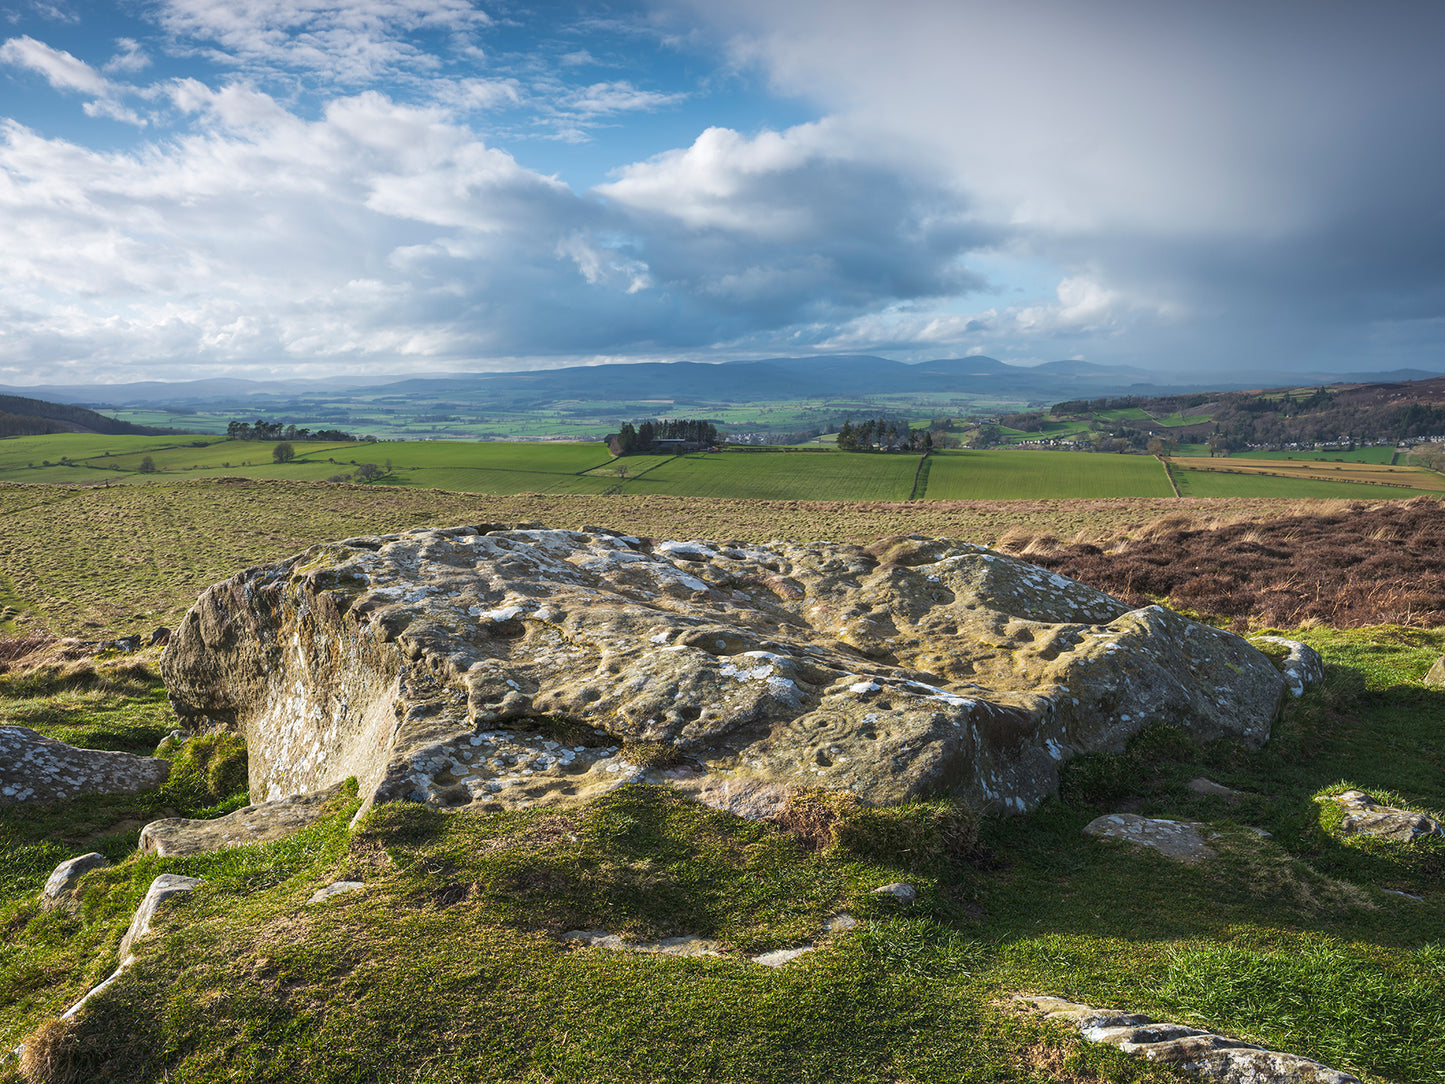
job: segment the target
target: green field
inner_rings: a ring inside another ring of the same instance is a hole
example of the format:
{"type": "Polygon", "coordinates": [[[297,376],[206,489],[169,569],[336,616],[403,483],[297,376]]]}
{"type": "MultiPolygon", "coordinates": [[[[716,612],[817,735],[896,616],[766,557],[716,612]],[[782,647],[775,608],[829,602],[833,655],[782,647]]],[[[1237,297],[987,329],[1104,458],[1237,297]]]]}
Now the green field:
{"type": "Polygon", "coordinates": [[[1423,495],[1439,497],[1439,493],[1430,490],[1356,483],[1322,481],[1308,478],[1290,478],[1256,474],[1234,474],[1215,471],[1199,471],[1176,467],[1172,471],[1181,496],[1209,498],[1330,498],[1371,500],[1404,499],[1423,495]]]}
{"type": "Polygon", "coordinates": [[[726,453],[689,455],[672,460],[626,483],[623,492],[688,496],[825,500],[873,500],[896,501],[908,499],[919,463],[918,456],[901,454],[781,453],[726,453]]]}
{"type": "Polygon", "coordinates": [[[1298,451],[1284,451],[1254,450],[1231,453],[1230,458],[1253,459],[1345,462],[1389,465],[1393,463],[1396,449],[1392,446],[1356,448],[1353,452],[1339,449],[1298,451]]]}
{"type": "Polygon", "coordinates": [[[930,462],[924,496],[929,499],[1090,498],[1115,497],[1168,497],[1173,494],[1161,465],[1153,457],[1075,452],[986,450],[982,451],[949,451],[936,454],[930,462]]]}

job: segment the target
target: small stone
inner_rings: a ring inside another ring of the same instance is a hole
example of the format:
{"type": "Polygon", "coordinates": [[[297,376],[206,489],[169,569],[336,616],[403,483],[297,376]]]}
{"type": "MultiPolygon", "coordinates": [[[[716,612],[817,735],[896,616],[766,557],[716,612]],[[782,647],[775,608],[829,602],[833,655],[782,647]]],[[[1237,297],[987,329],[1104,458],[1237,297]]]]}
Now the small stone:
{"type": "Polygon", "coordinates": [[[1192,793],[1202,796],[1213,796],[1231,800],[1236,800],[1244,796],[1243,792],[1238,791],[1203,777],[1196,777],[1188,781],[1187,787],[1192,793]]]}
{"type": "Polygon", "coordinates": [[[80,878],[91,870],[108,866],[110,862],[99,852],[92,852],[59,863],[47,881],[39,901],[43,909],[50,910],[60,906],[73,892],[80,878]]]}
{"type": "Polygon", "coordinates": [[[326,886],[316,891],[308,900],[309,905],[317,904],[339,895],[348,894],[365,889],[365,883],[356,881],[339,881],[326,886]]]}
{"type": "Polygon", "coordinates": [[[826,924],[826,929],[830,932],[848,931],[855,928],[860,924],[853,915],[843,912],[831,917],[826,924]]]}
{"type": "Polygon", "coordinates": [[[906,883],[893,883],[872,890],[874,895],[887,895],[901,903],[907,905],[914,903],[917,898],[917,891],[915,887],[906,883]]]}
{"type": "Polygon", "coordinates": [[[1424,897],[1397,890],[1389,889],[1380,889],[1385,893],[1403,897],[1418,902],[1425,902],[1424,897]]]}
{"type": "Polygon", "coordinates": [[[781,949],[751,957],[752,961],[766,967],[777,968],[814,950],[816,946],[804,946],[790,949],[781,949]]]}
{"type": "Polygon", "coordinates": [[[1433,664],[1423,679],[1424,683],[1434,685],[1445,685],[1445,656],[1442,656],[1433,664]]]}

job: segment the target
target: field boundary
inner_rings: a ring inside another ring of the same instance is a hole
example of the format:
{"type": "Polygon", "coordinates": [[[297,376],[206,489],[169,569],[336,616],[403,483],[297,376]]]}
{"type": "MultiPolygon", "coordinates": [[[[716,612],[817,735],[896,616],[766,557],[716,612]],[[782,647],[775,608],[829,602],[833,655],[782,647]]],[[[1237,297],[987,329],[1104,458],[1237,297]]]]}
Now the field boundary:
{"type": "Polygon", "coordinates": [[[920,481],[923,485],[923,492],[926,492],[927,474],[926,467],[932,452],[925,452],[920,458],[915,474],[912,488],[907,499],[912,500],[921,498],[923,494],[920,490],[920,481]]]}
{"type": "Polygon", "coordinates": [[[1170,463],[1165,457],[1155,455],[1155,457],[1160,463],[1164,470],[1167,479],[1175,497],[1182,497],[1176,481],[1173,475],[1170,463]]]}

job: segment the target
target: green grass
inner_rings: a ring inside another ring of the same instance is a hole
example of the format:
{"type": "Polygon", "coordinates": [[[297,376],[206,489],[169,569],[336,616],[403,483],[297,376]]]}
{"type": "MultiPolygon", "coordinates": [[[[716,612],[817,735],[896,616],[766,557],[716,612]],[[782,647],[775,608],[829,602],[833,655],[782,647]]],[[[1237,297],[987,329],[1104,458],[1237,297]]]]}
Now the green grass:
{"type": "Polygon", "coordinates": [[[1264,450],[1231,453],[1231,458],[1367,463],[1391,465],[1397,450],[1392,446],[1358,448],[1353,451],[1338,449],[1315,451],[1272,451],[1264,450]]]}
{"type": "Polygon", "coordinates": [[[1153,457],[1058,451],[989,450],[941,452],[932,457],[925,496],[930,499],[974,499],[1100,497],[1165,497],[1173,495],[1162,467],[1153,457]]]}
{"type": "Polygon", "coordinates": [[[916,455],[874,454],[811,451],[804,453],[724,453],[687,455],[665,463],[626,482],[622,492],[717,497],[829,500],[907,500],[920,459],[916,455]]]}
{"type": "MultiPolygon", "coordinates": [[[[177,860],[134,855],[134,833],[95,836],[96,823],[138,804],[102,809],[97,798],[48,809],[0,807],[0,924],[0,1040],[6,1048],[28,1036],[114,966],[114,947],[147,883],[164,870],[204,877],[207,883],[167,911],[134,967],[89,1006],[75,1029],[51,1029],[40,1038],[84,1080],[289,1081],[1029,1081],[1177,1081],[1171,1072],[1081,1041],[1000,1007],[1008,992],[1048,993],[1200,1025],[1322,1060],[1377,1084],[1424,1084],[1445,1074],[1438,1039],[1445,1027],[1445,843],[1366,846],[1334,836],[1313,795],[1349,782],[1437,812],[1445,806],[1444,692],[1418,683],[1445,645],[1445,632],[1389,628],[1300,632],[1327,656],[1328,682],[1290,706],[1259,753],[1227,741],[1203,745],[1166,726],[1145,731],[1123,752],[1078,758],[1066,767],[1063,796],[1030,816],[984,821],[978,849],[955,805],[945,800],[877,812],[833,802],[800,806],[799,835],[706,809],[664,789],[632,785],[583,807],[502,814],[442,813],[402,803],[378,808],[348,833],[355,796],[342,796],[330,818],[288,840],[177,860]],[[1084,823],[1124,803],[1146,814],[1208,821],[1220,857],[1194,867],[1080,833],[1084,823]],[[573,947],[558,938],[569,928],[602,928],[641,940],[686,933],[717,939],[723,958],[683,959],[573,947]],[[78,908],[43,914],[30,903],[54,860],[100,846],[118,864],[87,876],[78,908]],[[845,910],[863,923],[777,971],[749,963],[746,954],[820,940],[823,921],[845,910]],[[1200,773],[1246,793],[1235,805],[1190,794],[1184,783],[1200,773]],[[365,891],[308,907],[310,893],[338,878],[365,881],[365,891]],[[870,893],[895,879],[918,885],[920,902],[904,909],[870,893]],[[1384,887],[1426,896],[1425,904],[1380,892],[1384,887]]],[[[225,753],[211,748],[172,777],[189,783],[154,799],[196,809],[223,789],[204,782],[225,753]]],[[[113,672],[117,694],[138,700],[137,729],[166,725],[145,676],[113,672]]],[[[55,675],[0,689],[4,702],[32,704],[77,692],[55,675]]]]}
{"type": "Polygon", "coordinates": [[[1183,497],[1281,498],[1358,499],[1364,500],[1401,499],[1422,495],[1434,495],[1433,491],[1409,488],[1251,474],[1231,474],[1223,467],[1217,471],[1197,471],[1180,467],[1176,462],[1173,468],[1173,475],[1183,497]]]}

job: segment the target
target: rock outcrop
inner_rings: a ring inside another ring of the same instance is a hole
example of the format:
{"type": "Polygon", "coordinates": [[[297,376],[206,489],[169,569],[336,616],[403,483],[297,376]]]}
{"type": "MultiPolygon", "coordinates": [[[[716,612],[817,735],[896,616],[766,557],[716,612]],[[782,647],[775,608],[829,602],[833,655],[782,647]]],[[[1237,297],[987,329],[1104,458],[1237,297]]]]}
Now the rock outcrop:
{"type": "Polygon", "coordinates": [[[1445,837],[1445,827],[1425,813],[1378,804],[1373,796],[1358,790],[1348,790],[1338,795],[1317,797],[1316,801],[1336,803],[1345,815],[1339,826],[1342,835],[1361,835],[1389,839],[1407,843],[1426,836],[1445,837]]]}
{"type": "Polygon", "coordinates": [[[358,777],[366,804],[401,799],[489,808],[578,800],[634,779],[664,781],[726,803],[731,792],[817,786],[845,789],[874,804],[951,791],[981,810],[1027,810],[1056,789],[1060,764],[1080,751],[1120,749],[1137,730],[1159,720],[1185,727],[1202,740],[1232,734],[1254,747],[1266,739],[1287,685],[1272,663],[1243,639],[1154,606],[1132,611],[1111,596],[980,546],[946,539],[892,538],[870,546],[651,541],[604,531],[507,530],[495,524],[341,540],[208,588],[174,633],[161,663],[175,709],[194,727],[223,724],[246,734],[252,796],[268,801],[358,777]]]}
{"type": "Polygon", "coordinates": [[[1251,642],[1274,645],[1285,649],[1286,653],[1279,665],[1293,697],[1301,697],[1308,686],[1321,682],[1324,677],[1323,659],[1316,650],[1305,644],[1279,636],[1251,636],[1251,642]]]}
{"type": "Polygon", "coordinates": [[[46,802],[72,799],[81,795],[97,793],[137,793],[159,787],[169,777],[170,763],[166,760],[117,752],[78,748],[44,736],[29,728],[18,726],[0,726],[0,806],[29,802],[46,802]]]}
{"type": "Polygon", "coordinates": [[[1182,1024],[1154,1022],[1149,1016],[1093,1007],[1056,998],[1015,996],[1015,1002],[1047,1017],[1073,1024],[1086,1040],[1110,1044],[1125,1053],[1171,1065],[1187,1073],[1220,1084],[1362,1084],[1357,1077],[1302,1056],[1275,1051],[1182,1024]]]}

